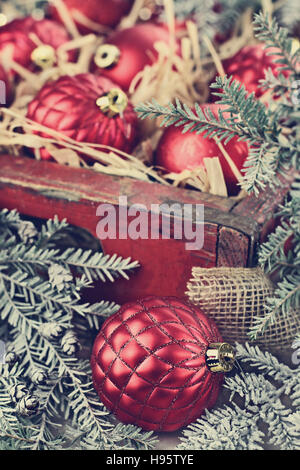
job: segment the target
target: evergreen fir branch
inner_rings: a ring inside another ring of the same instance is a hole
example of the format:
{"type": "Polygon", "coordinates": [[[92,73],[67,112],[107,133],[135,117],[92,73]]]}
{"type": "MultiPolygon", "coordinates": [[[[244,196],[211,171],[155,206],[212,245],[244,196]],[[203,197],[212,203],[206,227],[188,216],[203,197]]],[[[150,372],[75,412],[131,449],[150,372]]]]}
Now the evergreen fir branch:
{"type": "Polygon", "coordinates": [[[300,283],[299,276],[295,275],[289,274],[278,283],[274,293],[274,297],[268,298],[266,300],[266,307],[265,305],[266,312],[263,317],[254,317],[252,326],[249,330],[249,336],[251,340],[256,339],[258,335],[263,334],[270,325],[274,324],[279,317],[287,315],[289,311],[298,309],[300,305],[300,283]]]}
{"type": "MultiPolygon", "coordinates": [[[[0,380],[0,403],[4,405],[0,419],[6,434],[0,437],[0,445],[7,448],[42,449],[65,448],[72,442],[80,448],[97,448],[116,449],[153,448],[155,440],[151,433],[146,433],[133,426],[115,426],[108,411],[104,409],[93,387],[89,361],[79,360],[77,354],[79,344],[74,330],[75,318],[80,318],[85,321],[85,328],[99,328],[101,320],[119,308],[114,302],[99,301],[95,306],[81,302],[80,289],[89,286],[92,278],[112,281],[119,276],[128,277],[127,273],[137,266],[136,262],[116,256],[109,256],[87,250],[70,248],[63,251],[49,247],[57,236],[62,224],[56,220],[53,224],[48,223],[41,235],[35,237],[41,242],[33,244],[31,235],[35,231],[28,225],[22,229],[22,236],[16,235],[19,241],[15,246],[11,244],[0,251],[0,306],[2,322],[5,327],[1,332],[6,338],[10,337],[10,344],[18,356],[18,370],[22,370],[22,381],[13,369],[6,372],[7,380],[16,386],[20,394],[15,407],[8,392],[8,383],[3,387],[0,380]],[[23,394],[22,382],[25,378],[30,384],[30,390],[38,392],[39,402],[34,401],[34,396],[23,394]],[[66,426],[67,432],[63,432],[61,419],[74,423],[66,426]],[[84,272],[80,278],[73,278],[70,272],[84,272]],[[18,411],[25,413],[22,424],[17,415],[18,411]],[[74,434],[70,440],[71,427],[74,434]],[[26,406],[36,407],[31,409],[26,406]]],[[[11,220],[14,231],[16,221],[21,224],[14,214],[11,220]]]]}
{"type": "Polygon", "coordinates": [[[68,249],[59,257],[59,261],[67,265],[68,266],[76,269],[78,273],[83,273],[90,280],[98,279],[104,282],[108,279],[113,282],[115,278],[121,276],[126,279],[129,279],[127,272],[139,266],[137,261],[132,261],[131,258],[124,259],[116,255],[105,255],[102,253],[96,253],[91,250],[73,249],[68,249]]]}
{"type": "Polygon", "coordinates": [[[291,274],[286,274],[285,278],[281,281],[277,283],[277,287],[275,291],[275,297],[277,298],[277,302],[276,307],[281,309],[280,310],[283,314],[287,314],[291,309],[298,309],[300,306],[300,282],[299,275],[290,273],[291,274]]]}
{"type": "Polygon", "coordinates": [[[21,221],[20,215],[16,209],[10,211],[5,208],[0,211],[0,224],[1,230],[5,230],[12,229],[19,225],[21,221]]]}
{"type": "Polygon", "coordinates": [[[244,344],[236,343],[236,355],[237,359],[247,363],[259,370],[264,372],[283,384],[287,384],[291,381],[293,377],[298,375],[296,371],[291,369],[286,365],[279,362],[277,358],[268,351],[264,351],[260,350],[258,346],[247,343],[244,344]]]}
{"type": "Polygon", "coordinates": [[[113,428],[113,434],[112,439],[114,439],[117,445],[114,449],[118,449],[118,442],[121,442],[124,449],[129,450],[149,450],[154,449],[158,442],[158,438],[151,431],[145,432],[140,428],[133,425],[126,425],[119,423],[113,428]]]}
{"type": "Polygon", "coordinates": [[[41,227],[38,233],[36,244],[37,248],[44,248],[46,247],[51,248],[52,244],[56,243],[62,231],[68,227],[66,219],[60,221],[56,215],[52,219],[47,220],[41,227]]]}
{"type": "Polygon", "coordinates": [[[250,147],[249,152],[242,171],[244,175],[240,186],[248,193],[253,193],[257,196],[262,191],[269,187],[274,187],[277,181],[277,176],[276,171],[278,168],[278,153],[277,149],[270,149],[268,144],[263,144],[259,147],[250,147]]]}
{"type": "MultiPolygon", "coordinates": [[[[300,405],[300,386],[299,382],[293,384],[292,393],[290,394],[290,398],[293,406],[297,409],[299,409],[300,405]]],[[[295,383],[295,380],[294,381],[295,383]]]]}
{"type": "Polygon", "coordinates": [[[299,433],[300,413],[299,411],[292,414],[283,405],[279,400],[273,400],[270,407],[266,405],[262,407],[261,412],[266,414],[266,420],[269,424],[269,428],[268,432],[270,436],[270,444],[280,447],[284,441],[284,450],[300,450],[299,433]]]}
{"type": "Polygon", "coordinates": [[[30,275],[34,275],[37,268],[43,268],[58,259],[59,253],[59,249],[39,249],[35,244],[29,245],[22,243],[13,243],[15,244],[4,249],[0,249],[0,265],[8,268],[12,268],[20,270],[26,270],[30,275]]]}
{"type": "Polygon", "coordinates": [[[263,432],[259,430],[258,425],[259,416],[252,413],[241,408],[238,405],[234,404],[230,407],[226,405],[221,408],[210,411],[206,410],[204,416],[188,426],[183,430],[183,434],[180,438],[181,442],[177,447],[178,450],[192,450],[196,449],[203,450],[263,450],[262,441],[264,436],[263,432]]]}
{"type": "Polygon", "coordinates": [[[89,309],[88,304],[81,304],[77,299],[51,288],[48,281],[45,281],[38,277],[30,277],[25,273],[17,271],[10,275],[0,271],[0,307],[2,308],[1,315],[2,319],[7,319],[12,326],[21,329],[23,328],[29,338],[33,327],[37,327],[37,321],[33,319],[29,319],[30,311],[37,317],[46,309],[50,311],[63,311],[71,318],[73,314],[84,315],[89,309]]]}
{"type": "Polygon", "coordinates": [[[76,318],[76,326],[82,330],[86,332],[87,329],[91,330],[94,329],[97,331],[101,328],[100,327],[104,320],[119,310],[120,306],[114,302],[106,301],[102,301],[93,305],[92,312],[87,313],[84,317],[80,318],[84,321],[79,321],[76,318]]]}
{"type": "Polygon", "coordinates": [[[287,242],[293,234],[293,230],[288,222],[282,221],[281,225],[277,226],[274,232],[271,233],[268,238],[268,243],[263,244],[260,246],[258,262],[261,267],[264,268],[265,273],[272,273],[278,268],[278,264],[280,264],[280,259],[282,263],[283,262],[287,261],[284,251],[285,246],[287,242]]]}
{"type": "Polygon", "coordinates": [[[225,377],[225,386],[231,394],[230,399],[230,406],[224,405],[211,411],[206,410],[205,415],[184,429],[177,450],[184,450],[194,449],[203,450],[245,450],[262,449],[262,443],[268,438],[267,445],[271,445],[284,450],[295,450],[299,449],[300,430],[299,425],[299,412],[285,406],[281,399],[283,395],[293,390],[300,396],[300,378],[297,370],[293,370],[281,363],[271,353],[261,351],[258,347],[247,344],[243,345],[236,343],[237,358],[241,363],[246,362],[255,368],[256,372],[244,373],[225,377]],[[283,384],[279,389],[270,381],[269,377],[283,384]],[[243,407],[237,404],[234,400],[242,398],[244,403],[243,407]],[[266,425],[263,432],[262,423],[266,425]],[[258,368],[261,373],[256,373],[258,368]]]}
{"type": "Polygon", "coordinates": [[[264,139],[264,133],[267,132],[268,126],[268,116],[265,105],[257,99],[253,93],[249,94],[245,86],[238,81],[226,76],[224,77],[218,76],[215,81],[211,86],[212,89],[222,90],[213,94],[220,97],[219,104],[226,105],[226,112],[232,114],[228,121],[242,130],[245,135],[256,144],[264,139]]]}
{"type": "Polygon", "coordinates": [[[252,374],[246,374],[242,377],[238,376],[228,379],[225,386],[231,390],[231,397],[236,393],[241,397],[245,399],[245,405],[247,408],[250,402],[257,406],[256,411],[259,415],[259,418],[264,420],[268,425],[269,443],[278,446],[283,446],[285,450],[295,450],[300,448],[299,443],[299,433],[291,427],[287,418],[291,415],[290,410],[283,405],[279,398],[282,390],[278,390],[262,375],[252,374]]]}
{"type": "Polygon", "coordinates": [[[41,411],[35,418],[34,422],[36,431],[34,437],[35,437],[33,445],[31,445],[30,450],[57,449],[66,447],[66,439],[64,436],[64,422],[61,421],[69,416],[65,416],[64,409],[65,408],[67,399],[63,394],[64,390],[63,385],[65,378],[64,376],[59,376],[51,379],[40,387],[41,411]]]}
{"type": "Polygon", "coordinates": [[[107,279],[113,282],[116,277],[121,276],[126,279],[129,279],[128,272],[138,267],[138,262],[133,261],[129,258],[125,259],[116,255],[107,255],[89,250],[70,248],[61,253],[58,249],[39,248],[38,244],[32,245],[28,247],[22,244],[18,244],[9,249],[0,250],[0,265],[5,266],[10,266],[16,269],[26,269],[29,274],[34,274],[34,268],[49,267],[52,265],[59,265],[63,266],[67,269],[73,269],[78,274],[84,274],[88,281],[99,280],[104,281],[107,279]]]}
{"type": "Polygon", "coordinates": [[[7,364],[0,365],[0,428],[4,435],[6,433],[10,434],[17,435],[20,428],[20,423],[15,411],[15,407],[12,401],[12,398],[9,392],[10,389],[17,384],[20,383],[24,384],[23,377],[22,379],[23,370],[15,364],[11,369],[7,364]]]}
{"type": "Polygon", "coordinates": [[[267,47],[277,48],[272,54],[277,56],[276,63],[279,64],[279,69],[284,70],[288,70],[295,74],[300,73],[296,63],[299,62],[299,51],[292,55],[292,40],[289,36],[288,30],[280,26],[275,18],[270,21],[269,16],[261,12],[255,15],[253,23],[256,36],[262,41],[266,43],[267,47]]]}
{"type": "Polygon", "coordinates": [[[139,448],[147,449],[153,448],[156,441],[152,432],[145,433],[140,429],[134,426],[128,425],[121,425],[115,426],[113,422],[102,418],[107,418],[110,414],[103,406],[100,402],[91,382],[87,379],[90,368],[89,361],[81,362],[81,371],[86,370],[87,373],[81,373],[78,377],[75,371],[68,371],[68,375],[70,379],[67,384],[68,396],[71,400],[70,405],[73,411],[73,419],[81,433],[80,441],[83,445],[94,449],[103,450],[115,450],[119,449],[128,450],[139,448]]]}
{"type": "Polygon", "coordinates": [[[12,433],[0,430],[0,450],[29,450],[35,443],[35,430],[33,430],[31,426],[27,426],[23,423],[19,422],[19,427],[12,432],[12,433]]]}
{"type": "MultiPolygon", "coordinates": [[[[292,182],[291,187],[290,194],[294,202],[295,207],[294,208],[294,217],[297,217],[297,214],[300,221],[300,176],[298,173],[295,177],[294,181],[292,182]]],[[[298,226],[298,230],[300,234],[300,226],[298,226]]]]}
{"type": "Polygon", "coordinates": [[[272,90],[273,94],[274,95],[279,96],[283,96],[286,92],[290,90],[291,86],[290,80],[286,79],[288,78],[282,74],[277,75],[275,76],[273,71],[272,69],[269,69],[265,70],[265,78],[261,80],[260,81],[260,88],[265,91],[270,90],[272,90]]]}
{"type": "Polygon", "coordinates": [[[196,102],[195,107],[195,111],[192,111],[186,104],[182,104],[179,99],[175,99],[175,104],[169,103],[168,106],[162,106],[153,99],[152,102],[147,102],[143,104],[139,104],[135,109],[139,116],[142,120],[148,118],[152,119],[163,118],[160,126],[168,127],[172,125],[176,127],[182,127],[182,133],[189,132],[194,132],[197,134],[202,134],[206,137],[215,138],[221,141],[227,142],[236,136],[242,140],[251,140],[251,135],[248,131],[246,132],[236,123],[228,122],[223,115],[224,111],[219,110],[216,118],[208,107],[204,112],[196,102]]]}

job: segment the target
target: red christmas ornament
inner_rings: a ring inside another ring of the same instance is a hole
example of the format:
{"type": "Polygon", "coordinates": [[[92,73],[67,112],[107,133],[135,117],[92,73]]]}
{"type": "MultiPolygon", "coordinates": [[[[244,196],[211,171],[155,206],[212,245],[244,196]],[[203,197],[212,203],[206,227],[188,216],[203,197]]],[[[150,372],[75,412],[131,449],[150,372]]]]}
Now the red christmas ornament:
{"type": "Polygon", "coordinates": [[[251,94],[253,91],[258,98],[263,95],[264,91],[259,85],[260,80],[265,79],[265,73],[270,67],[276,77],[278,74],[278,64],[275,64],[276,56],[270,56],[269,53],[276,50],[273,48],[264,49],[264,44],[258,44],[256,45],[246,46],[239,51],[236,55],[231,58],[224,61],[223,66],[225,72],[228,76],[232,75],[234,79],[240,81],[251,94]]]}
{"type": "MultiPolygon", "coordinates": [[[[47,83],[40,91],[28,107],[27,117],[32,120],[50,128],[54,129],[79,142],[83,142],[107,145],[126,152],[130,152],[135,144],[137,133],[137,116],[128,100],[126,95],[112,82],[108,78],[87,74],[80,74],[76,76],[64,76],[55,81],[47,83]]],[[[41,154],[42,159],[51,159],[50,154],[46,149],[42,149],[41,154]]],[[[37,133],[42,136],[47,137],[47,133],[37,133]]]]}
{"type": "MultiPolygon", "coordinates": [[[[36,20],[31,17],[14,20],[0,28],[0,61],[7,47],[12,48],[13,54],[13,60],[28,69],[33,70],[50,67],[54,65],[57,59],[56,50],[62,45],[70,40],[70,38],[64,28],[59,24],[53,21],[46,19],[40,20],[36,20]]],[[[68,52],[68,58],[70,61],[75,59],[75,51],[68,52]]]]}
{"type": "MultiPolygon", "coordinates": [[[[85,0],[84,2],[80,0],[63,0],[64,3],[75,22],[80,32],[84,34],[93,31],[76,20],[76,11],[80,13],[96,24],[109,27],[115,27],[126,14],[128,14],[133,4],[133,0],[85,0]]],[[[62,21],[58,12],[54,7],[50,7],[49,12],[55,19],[62,21]]]]}
{"type": "Polygon", "coordinates": [[[157,59],[158,55],[154,47],[155,42],[162,41],[169,44],[170,38],[169,31],[165,26],[152,23],[147,23],[143,24],[139,24],[131,28],[121,30],[111,35],[105,44],[100,45],[96,52],[92,69],[102,75],[111,79],[125,90],[128,90],[133,78],[148,65],[153,64],[157,59]]]}
{"type": "Polygon", "coordinates": [[[215,404],[223,378],[222,372],[232,370],[234,355],[231,345],[224,343],[214,323],[196,307],[182,300],[171,297],[159,298],[151,297],[135,302],[126,304],[115,314],[105,321],[94,343],[91,360],[92,373],[94,386],[102,402],[120,421],[137,425],[147,430],[166,431],[173,431],[182,427],[197,419],[206,408],[210,408],[215,404]]]}
{"type": "MultiPolygon", "coordinates": [[[[171,172],[179,173],[186,169],[191,170],[198,167],[204,167],[204,158],[219,157],[225,180],[229,196],[236,195],[240,190],[238,182],[222,152],[214,140],[204,136],[203,133],[197,135],[196,133],[190,132],[182,134],[182,126],[177,127],[171,126],[164,131],[164,132],[157,146],[155,163],[171,172]]],[[[243,168],[246,159],[248,155],[248,145],[244,142],[239,142],[235,136],[227,144],[223,144],[225,149],[239,170],[243,168]]],[[[201,106],[202,110],[209,108],[217,118],[219,109],[223,109],[226,107],[216,104],[207,104],[201,106]]],[[[222,116],[226,117],[225,112],[222,116]]]]}
{"type": "Polygon", "coordinates": [[[9,76],[5,69],[0,65],[0,87],[1,85],[0,92],[0,106],[3,105],[7,106],[11,103],[13,96],[13,89],[10,77],[9,76]]]}

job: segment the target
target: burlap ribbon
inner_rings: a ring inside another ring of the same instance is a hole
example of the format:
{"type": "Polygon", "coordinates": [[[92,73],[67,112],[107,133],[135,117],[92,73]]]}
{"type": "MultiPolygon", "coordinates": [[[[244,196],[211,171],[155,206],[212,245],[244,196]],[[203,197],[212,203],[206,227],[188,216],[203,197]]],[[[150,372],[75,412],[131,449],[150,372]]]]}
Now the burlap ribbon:
{"type": "MultiPolygon", "coordinates": [[[[199,305],[204,312],[214,319],[225,342],[250,342],[249,332],[254,323],[254,318],[266,316],[266,299],[273,296],[274,286],[270,279],[266,276],[260,268],[206,268],[194,267],[192,271],[192,277],[188,283],[186,294],[192,303],[199,305]]],[[[264,333],[259,335],[253,343],[269,349],[281,350],[285,347],[291,347],[296,334],[300,331],[300,311],[291,311],[286,315],[280,315],[275,323],[269,326],[264,333]]]]}

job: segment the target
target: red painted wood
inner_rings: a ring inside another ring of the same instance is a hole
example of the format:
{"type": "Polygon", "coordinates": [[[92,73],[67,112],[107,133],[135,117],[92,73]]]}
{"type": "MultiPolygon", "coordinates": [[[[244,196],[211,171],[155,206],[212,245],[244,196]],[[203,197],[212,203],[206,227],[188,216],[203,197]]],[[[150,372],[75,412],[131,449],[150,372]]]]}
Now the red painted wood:
{"type": "Polygon", "coordinates": [[[246,266],[251,264],[255,243],[266,228],[275,206],[270,198],[263,201],[247,198],[240,202],[230,198],[223,198],[191,190],[169,187],[156,183],[141,182],[130,178],[122,178],[105,175],[86,169],[74,169],[51,162],[41,162],[27,158],[18,158],[0,154],[0,207],[11,209],[15,208],[22,214],[47,219],[57,215],[60,219],[66,218],[70,224],[84,228],[95,236],[97,224],[100,219],[95,213],[100,203],[109,203],[119,210],[119,196],[127,196],[129,205],[136,203],[145,205],[149,215],[152,204],[204,204],[204,228],[205,236],[203,249],[196,251],[186,251],[185,240],[130,240],[106,240],[101,242],[105,253],[129,257],[140,262],[141,267],[134,272],[129,282],[125,280],[118,280],[112,284],[99,285],[88,295],[96,300],[107,298],[121,303],[147,294],[183,296],[193,266],[211,267],[224,265],[229,266],[246,266]]]}
{"type": "Polygon", "coordinates": [[[249,252],[250,245],[249,247],[248,237],[244,234],[238,231],[231,228],[226,227],[222,227],[219,229],[218,246],[217,266],[232,267],[236,267],[247,266],[250,262],[248,262],[249,252]]]}

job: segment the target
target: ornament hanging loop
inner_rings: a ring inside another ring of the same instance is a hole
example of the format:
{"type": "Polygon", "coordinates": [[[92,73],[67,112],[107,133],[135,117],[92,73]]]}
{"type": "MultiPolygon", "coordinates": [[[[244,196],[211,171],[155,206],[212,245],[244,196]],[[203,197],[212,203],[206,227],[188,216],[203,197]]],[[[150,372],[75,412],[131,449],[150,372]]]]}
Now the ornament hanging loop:
{"type": "Polygon", "coordinates": [[[99,46],[95,54],[94,61],[96,65],[100,68],[106,69],[109,68],[118,63],[121,54],[119,48],[116,46],[112,44],[104,44],[99,46]]]}
{"type": "Polygon", "coordinates": [[[128,103],[128,99],[126,94],[121,90],[117,88],[113,88],[107,93],[98,98],[96,102],[97,105],[101,110],[104,113],[109,117],[113,117],[122,114],[126,108],[128,103]]]}
{"type": "Polygon", "coordinates": [[[54,64],[56,59],[55,56],[55,51],[53,47],[49,45],[43,44],[34,49],[31,55],[31,60],[38,66],[43,69],[51,68],[54,64]]]}
{"type": "Polygon", "coordinates": [[[207,366],[212,372],[216,372],[225,373],[231,371],[234,365],[235,359],[235,352],[233,346],[227,343],[213,343],[209,345],[209,346],[206,352],[206,362],[207,366]]]}

